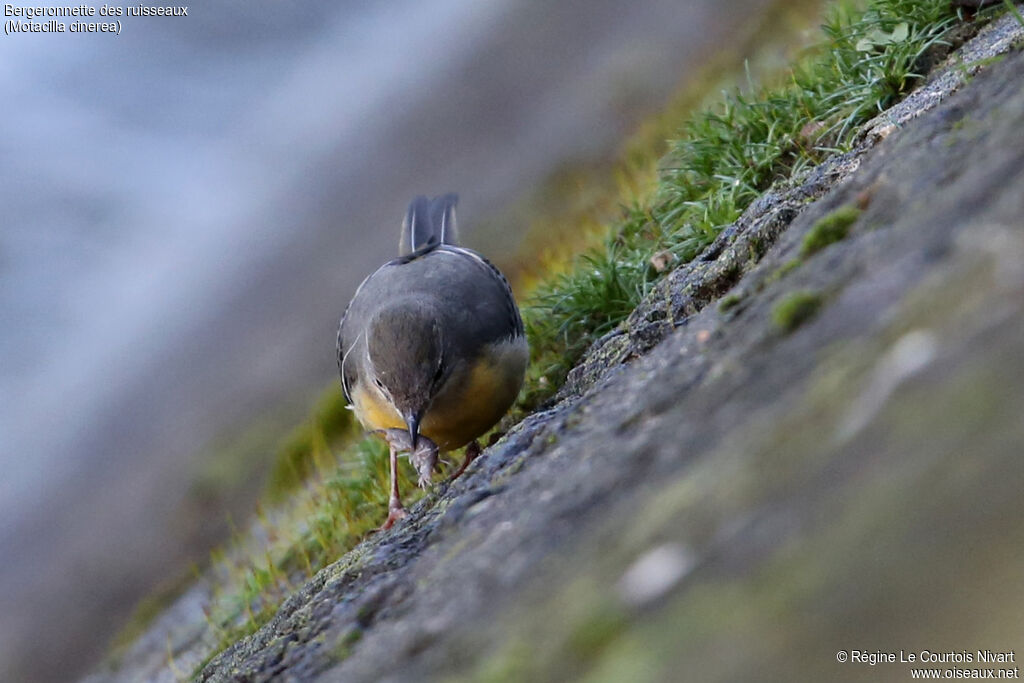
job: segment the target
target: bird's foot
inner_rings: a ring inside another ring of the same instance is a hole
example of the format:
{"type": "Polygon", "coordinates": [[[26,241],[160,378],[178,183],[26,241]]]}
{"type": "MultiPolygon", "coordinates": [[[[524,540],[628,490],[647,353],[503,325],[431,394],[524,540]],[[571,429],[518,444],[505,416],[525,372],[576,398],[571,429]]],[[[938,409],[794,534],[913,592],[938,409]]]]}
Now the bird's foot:
{"type": "Polygon", "coordinates": [[[404,518],[408,514],[400,502],[391,501],[389,505],[389,510],[388,517],[378,530],[383,531],[392,527],[394,523],[404,518]]]}
{"type": "Polygon", "coordinates": [[[424,437],[419,437],[416,451],[410,454],[410,459],[419,476],[418,481],[418,485],[423,489],[428,489],[431,485],[431,476],[437,465],[439,450],[437,446],[430,440],[424,437]]]}
{"type": "Polygon", "coordinates": [[[464,460],[459,468],[449,479],[449,481],[453,481],[461,475],[471,463],[474,460],[481,454],[482,450],[478,442],[474,440],[467,445],[465,451],[464,460]]]}
{"type": "Polygon", "coordinates": [[[418,473],[418,485],[425,490],[431,486],[431,475],[437,466],[439,454],[439,448],[432,440],[425,436],[421,435],[417,438],[417,443],[415,451],[412,446],[412,440],[407,430],[393,429],[378,430],[394,451],[408,453],[410,461],[418,473]]]}

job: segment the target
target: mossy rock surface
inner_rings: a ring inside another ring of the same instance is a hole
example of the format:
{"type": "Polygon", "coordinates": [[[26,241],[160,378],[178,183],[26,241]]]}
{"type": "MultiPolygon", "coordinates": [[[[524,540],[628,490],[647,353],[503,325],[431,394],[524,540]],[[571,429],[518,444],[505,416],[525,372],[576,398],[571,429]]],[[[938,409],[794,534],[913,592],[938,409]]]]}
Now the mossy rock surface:
{"type": "MultiPolygon", "coordinates": [[[[765,194],[698,259],[667,276],[620,329],[594,345],[552,408],[527,417],[455,482],[420,502],[393,530],[376,535],[295,591],[268,625],[214,657],[197,676],[202,681],[338,680],[647,681],[908,680],[909,665],[866,666],[837,662],[838,651],[1013,650],[1024,638],[1019,572],[1024,563],[1024,420],[1024,135],[1024,56],[1014,53],[964,81],[963,68],[939,72],[913,97],[867,126],[859,149],[827,161],[789,188],[765,194]],[[807,234],[822,217],[853,203],[864,207],[853,229],[779,278],[774,273],[798,256],[807,234]],[[819,292],[826,304],[791,334],[780,334],[771,312],[794,291],[819,292]],[[737,297],[733,306],[710,305],[728,292],[737,297]]],[[[1023,30],[1010,19],[986,29],[963,50],[979,59],[1004,51],[1023,30]]]]}

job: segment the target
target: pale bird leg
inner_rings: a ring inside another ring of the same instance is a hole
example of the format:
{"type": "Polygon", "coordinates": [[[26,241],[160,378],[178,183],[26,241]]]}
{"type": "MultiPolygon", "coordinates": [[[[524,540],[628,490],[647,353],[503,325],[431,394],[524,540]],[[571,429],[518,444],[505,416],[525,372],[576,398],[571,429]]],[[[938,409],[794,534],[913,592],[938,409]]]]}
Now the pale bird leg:
{"type": "Polygon", "coordinates": [[[377,430],[388,443],[390,450],[390,474],[391,490],[389,502],[389,515],[381,529],[390,528],[397,520],[407,515],[401,503],[398,488],[397,456],[399,452],[409,452],[410,459],[418,474],[418,485],[425,490],[431,485],[431,475],[437,464],[439,449],[432,440],[421,435],[417,438],[417,449],[413,453],[411,439],[406,430],[396,429],[377,430]]]}
{"type": "Polygon", "coordinates": [[[390,476],[390,493],[387,519],[381,527],[381,530],[389,529],[395,522],[405,517],[407,513],[401,503],[398,484],[397,461],[397,451],[395,446],[389,440],[390,476]]]}

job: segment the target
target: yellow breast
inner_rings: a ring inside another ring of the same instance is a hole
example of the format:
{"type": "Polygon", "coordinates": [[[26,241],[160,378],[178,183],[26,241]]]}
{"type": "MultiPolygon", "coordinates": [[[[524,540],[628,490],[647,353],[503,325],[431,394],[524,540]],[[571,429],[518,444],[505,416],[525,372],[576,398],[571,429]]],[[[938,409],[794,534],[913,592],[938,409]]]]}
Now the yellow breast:
{"type": "Polygon", "coordinates": [[[520,389],[528,357],[528,351],[524,341],[516,343],[504,343],[487,347],[472,365],[451,379],[445,389],[435,399],[422,422],[420,431],[437,443],[443,451],[460,447],[483,434],[498,422],[514,401],[520,389]]]}
{"type": "MultiPolygon", "coordinates": [[[[524,339],[516,342],[504,342],[486,347],[475,361],[455,372],[429,407],[421,422],[420,433],[434,441],[442,451],[456,449],[485,433],[498,422],[514,401],[520,389],[528,358],[528,351],[524,339]]],[[[358,383],[353,387],[352,400],[356,415],[363,426],[369,430],[406,429],[404,419],[383,395],[374,388],[358,383]]]]}
{"type": "Polygon", "coordinates": [[[352,403],[357,418],[364,427],[369,430],[380,430],[393,428],[402,429],[406,428],[404,420],[387,400],[375,390],[365,388],[360,382],[353,387],[352,396],[352,403]]]}

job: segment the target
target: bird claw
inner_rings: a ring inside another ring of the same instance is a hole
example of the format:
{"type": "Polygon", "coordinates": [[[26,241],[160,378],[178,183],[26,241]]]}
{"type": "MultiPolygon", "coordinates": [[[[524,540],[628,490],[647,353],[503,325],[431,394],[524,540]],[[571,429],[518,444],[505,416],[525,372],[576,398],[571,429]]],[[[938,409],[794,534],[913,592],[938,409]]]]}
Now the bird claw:
{"type": "Polygon", "coordinates": [[[418,436],[416,450],[413,451],[411,437],[407,431],[399,429],[378,430],[390,446],[397,452],[406,452],[418,475],[418,485],[425,490],[431,486],[431,475],[437,466],[439,455],[439,447],[430,439],[422,435],[418,436]]]}
{"type": "Polygon", "coordinates": [[[437,465],[438,459],[438,447],[431,441],[423,437],[420,437],[417,450],[409,456],[411,461],[419,476],[418,481],[418,485],[425,490],[431,486],[431,476],[437,465]]]}
{"type": "Polygon", "coordinates": [[[384,531],[391,528],[394,524],[396,522],[404,518],[408,515],[407,511],[400,505],[396,506],[393,504],[389,506],[389,513],[386,520],[377,531],[384,531]]]}

